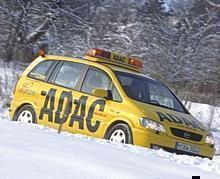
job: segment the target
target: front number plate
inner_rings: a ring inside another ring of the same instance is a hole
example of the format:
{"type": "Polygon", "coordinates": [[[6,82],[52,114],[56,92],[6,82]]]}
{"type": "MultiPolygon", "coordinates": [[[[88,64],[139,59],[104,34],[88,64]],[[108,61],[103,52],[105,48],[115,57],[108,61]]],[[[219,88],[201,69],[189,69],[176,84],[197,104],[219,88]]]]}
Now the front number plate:
{"type": "Polygon", "coordinates": [[[188,152],[192,153],[199,154],[199,147],[188,145],[190,144],[185,144],[178,142],[176,144],[176,148],[175,146],[176,149],[188,152]]]}

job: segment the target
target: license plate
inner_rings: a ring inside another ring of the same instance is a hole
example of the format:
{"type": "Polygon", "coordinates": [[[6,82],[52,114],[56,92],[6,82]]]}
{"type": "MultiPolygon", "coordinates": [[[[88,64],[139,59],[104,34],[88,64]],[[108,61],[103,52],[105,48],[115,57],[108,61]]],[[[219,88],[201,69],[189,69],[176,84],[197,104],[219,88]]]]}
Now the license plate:
{"type": "Polygon", "coordinates": [[[188,152],[192,153],[199,154],[199,147],[194,146],[187,144],[185,144],[178,142],[176,144],[176,148],[175,146],[176,149],[188,152]]]}

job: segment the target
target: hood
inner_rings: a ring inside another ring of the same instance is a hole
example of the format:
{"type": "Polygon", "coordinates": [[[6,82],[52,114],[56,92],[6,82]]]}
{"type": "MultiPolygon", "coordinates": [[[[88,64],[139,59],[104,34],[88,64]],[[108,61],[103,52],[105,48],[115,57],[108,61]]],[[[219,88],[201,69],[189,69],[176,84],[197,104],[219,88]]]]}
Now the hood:
{"type": "Polygon", "coordinates": [[[133,101],[137,104],[136,105],[140,107],[144,116],[140,116],[143,117],[148,118],[158,122],[164,125],[166,129],[167,128],[178,128],[183,130],[187,130],[193,132],[204,134],[205,133],[209,133],[209,130],[200,122],[196,119],[190,114],[176,111],[171,109],[166,109],[168,108],[161,107],[151,104],[144,103],[136,101],[133,101]]]}

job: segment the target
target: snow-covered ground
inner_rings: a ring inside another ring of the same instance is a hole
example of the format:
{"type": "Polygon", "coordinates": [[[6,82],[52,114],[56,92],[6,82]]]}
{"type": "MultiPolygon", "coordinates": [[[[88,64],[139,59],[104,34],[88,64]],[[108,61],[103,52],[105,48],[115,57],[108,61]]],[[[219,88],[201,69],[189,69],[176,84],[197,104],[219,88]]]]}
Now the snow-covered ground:
{"type": "MultiPolygon", "coordinates": [[[[170,178],[185,178],[187,179],[194,175],[198,175],[202,178],[210,178],[214,179],[220,178],[220,156],[216,156],[213,160],[199,158],[182,155],[171,154],[161,150],[157,151],[135,146],[111,143],[108,141],[92,138],[80,135],[76,135],[65,133],[58,134],[55,130],[38,125],[28,124],[24,124],[10,121],[8,113],[7,103],[11,96],[16,80],[24,67],[20,67],[13,64],[8,64],[6,68],[2,66],[6,66],[0,61],[0,89],[3,95],[0,98],[0,178],[121,178],[170,178]]],[[[211,110],[213,107],[205,104],[192,103],[190,111],[194,116],[205,124],[207,124],[211,115],[211,110]]],[[[220,108],[214,107],[214,111],[213,120],[211,127],[215,138],[217,153],[220,153],[220,108]]]]}
{"type": "Polygon", "coordinates": [[[173,179],[189,179],[193,176],[200,176],[204,178],[220,179],[220,158],[216,157],[213,161],[197,157],[193,157],[182,155],[177,155],[161,151],[157,151],[135,146],[111,143],[109,141],[65,133],[58,134],[57,131],[38,125],[17,123],[7,120],[0,120],[0,174],[1,178],[88,178],[138,178],[145,178],[158,179],[162,178],[173,179]]]}

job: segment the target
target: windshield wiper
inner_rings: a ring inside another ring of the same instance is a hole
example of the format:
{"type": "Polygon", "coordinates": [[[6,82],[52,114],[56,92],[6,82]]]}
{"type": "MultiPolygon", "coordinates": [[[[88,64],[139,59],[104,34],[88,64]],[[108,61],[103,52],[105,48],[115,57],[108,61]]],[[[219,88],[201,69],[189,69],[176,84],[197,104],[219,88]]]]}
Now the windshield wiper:
{"type": "Polygon", "coordinates": [[[173,110],[178,111],[176,109],[172,108],[169,107],[161,104],[157,101],[155,100],[151,100],[151,101],[147,103],[149,104],[155,105],[161,107],[162,107],[173,110]]]}

